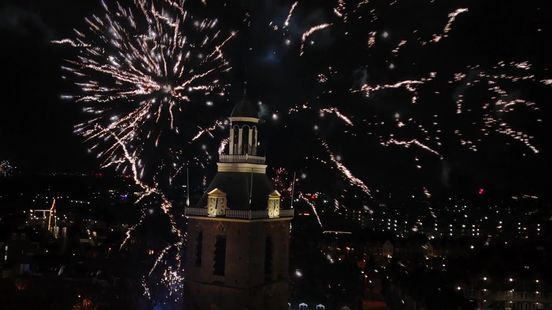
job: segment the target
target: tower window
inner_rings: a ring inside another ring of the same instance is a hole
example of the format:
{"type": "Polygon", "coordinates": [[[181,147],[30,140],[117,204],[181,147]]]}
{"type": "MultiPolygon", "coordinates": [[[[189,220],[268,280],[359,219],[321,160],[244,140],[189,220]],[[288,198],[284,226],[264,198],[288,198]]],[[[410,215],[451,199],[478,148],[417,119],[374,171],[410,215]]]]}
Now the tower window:
{"type": "Polygon", "coordinates": [[[226,237],[222,236],[217,236],[215,244],[215,248],[214,269],[214,273],[215,275],[224,276],[225,272],[226,246],[226,237]]]}
{"type": "Polygon", "coordinates": [[[239,128],[238,126],[234,126],[233,136],[234,134],[233,140],[234,145],[230,147],[233,147],[233,150],[235,154],[239,154],[238,151],[238,146],[239,128]]]}
{"type": "Polygon", "coordinates": [[[265,249],[265,264],[264,266],[265,276],[267,280],[270,280],[272,276],[273,253],[273,246],[271,237],[270,236],[266,238],[265,249]]]}
{"type": "Polygon", "coordinates": [[[202,243],[203,239],[203,235],[202,232],[199,232],[199,233],[196,240],[196,253],[195,265],[199,267],[200,265],[201,267],[202,259],[202,250],[203,246],[202,243]]]}
{"type": "Polygon", "coordinates": [[[249,143],[250,129],[250,127],[246,125],[242,127],[242,145],[241,154],[248,154],[249,152],[250,147],[249,143]]]}

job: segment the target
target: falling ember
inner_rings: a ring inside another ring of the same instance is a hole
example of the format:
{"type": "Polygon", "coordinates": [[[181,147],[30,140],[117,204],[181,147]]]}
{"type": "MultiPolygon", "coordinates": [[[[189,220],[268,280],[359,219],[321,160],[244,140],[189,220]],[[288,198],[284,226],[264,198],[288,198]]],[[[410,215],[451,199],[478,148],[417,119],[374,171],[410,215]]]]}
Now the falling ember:
{"type": "Polygon", "coordinates": [[[402,46],[403,46],[409,41],[405,40],[401,40],[398,45],[397,45],[395,49],[392,50],[392,53],[395,55],[397,55],[399,52],[402,46]]]}
{"type": "Polygon", "coordinates": [[[346,124],[350,126],[354,126],[353,122],[346,116],[340,112],[337,108],[333,107],[332,108],[328,108],[320,109],[321,114],[326,113],[335,114],[339,119],[343,120],[346,124]]]}
{"type": "Polygon", "coordinates": [[[452,26],[456,19],[460,14],[468,12],[470,10],[467,8],[460,8],[448,14],[449,19],[443,30],[442,34],[434,34],[433,37],[432,42],[436,43],[440,41],[444,38],[448,37],[448,33],[452,30],[452,26]]]}
{"type": "Polygon", "coordinates": [[[229,139],[228,138],[223,140],[222,140],[218,149],[218,153],[219,155],[223,154],[224,150],[228,144],[229,143],[229,139]]]}
{"type": "Polygon", "coordinates": [[[347,18],[348,18],[346,11],[346,5],[345,0],[338,0],[337,7],[334,8],[333,11],[336,16],[343,19],[344,22],[347,22],[347,18]]]}
{"type": "Polygon", "coordinates": [[[376,36],[377,32],[373,31],[369,33],[368,43],[368,47],[370,48],[374,46],[376,42],[376,36]]]}
{"type": "Polygon", "coordinates": [[[380,143],[385,146],[394,145],[403,146],[406,148],[408,148],[414,145],[419,147],[442,158],[441,154],[435,150],[415,139],[408,141],[399,141],[395,139],[390,139],[386,141],[380,143]]]}
{"type": "Polygon", "coordinates": [[[298,1],[296,1],[291,7],[288,14],[286,19],[284,23],[284,28],[288,27],[292,16],[293,12],[295,9],[298,3],[298,1]]]}
{"type": "Polygon", "coordinates": [[[361,180],[353,175],[349,169],[339,160],[337,158],[330,150],[328,144],[324,141],[322,141],[322,145],[325,149],[330,157],[331,160],[344,177],[350,182],[350,184],[361,189],[366,195],[371,196],[370,190],[366,184],[361,180]]]}
{"type": "Polygon", "coordinates": [[[373,93],[389,89],[394,89],[403,88],[412,94],[411,101],[413,104],[417,102],[417,88],[426,83],[434,79],[436,75],[436,72],[431,72],[429,77],[416,80],[406,80],[402,81],[392,84],[379,84],[375,85],[365,84],[361,86],[360,91],[364,93],[366,97],[370,97],[373,93]]]}
{"type": "Polygon", "coordinates": [[[194,141],[200,138],[202,135],[207,134],[213,137],[211,133],[213,131],[217,129],[218,128],[224,128],[223,124],[224,123],[220,121],[216,121],[215,124],[214,124],[208,128],[204,129],[203,130],[200,126],[199,129],[200,129],[196,135],[190,140],[193,141],[194,141]]]}
{"type": "Polygon", "coordinates": [[[333,24],[329,23],[324,23],[326,24],[321,24],[310,28],[310,29],[303,33],[301,42],[300,51],[300,56],[303,55],[304,51],[304,46],[305,42],[309,36],[313,34],[313,33],[331,26],[333,24]]]}
{"type": "Polygon", "coordinates": [[[321,220],[318,214],[316,206],[307,198],[302,194],[304,193],[299,193],[298,198],[305,202],[313,211],[313,213],[315,216],[321,228],[323,229],[323,225],[321,220]]]}

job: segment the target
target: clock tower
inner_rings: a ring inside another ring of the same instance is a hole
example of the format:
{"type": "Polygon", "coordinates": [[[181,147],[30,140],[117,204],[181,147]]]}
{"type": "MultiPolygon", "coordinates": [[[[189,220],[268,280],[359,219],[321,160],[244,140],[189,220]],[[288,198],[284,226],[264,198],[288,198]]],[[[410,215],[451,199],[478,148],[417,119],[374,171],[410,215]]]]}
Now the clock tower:
{"type": "Polygon", "coordinates": [[[233,310],[254,309],[279,310],[288,308],[288,276],[290,223],[294,214],[292,209],[282,209],[280,193],[274,189],[266,173],[265,157],[260,153],[259,128],[259,120],[256,107],[244,98],[233,109],[230,119],[228,151],[220,156],[217,166],[217,173],[197,206],[185,209],[185,214],[188,219],[188,236],[185,263],[185,271],[186,277],[184,299],[185,309],[233,310]]]}

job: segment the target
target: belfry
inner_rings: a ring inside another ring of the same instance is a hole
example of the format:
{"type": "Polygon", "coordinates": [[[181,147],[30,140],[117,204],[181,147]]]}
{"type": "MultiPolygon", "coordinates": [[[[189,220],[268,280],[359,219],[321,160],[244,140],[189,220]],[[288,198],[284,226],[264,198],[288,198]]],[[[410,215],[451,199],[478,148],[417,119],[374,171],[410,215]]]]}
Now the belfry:
{"type": "Polygon", "coordinates": [[[281,197],[279,192],[275,190],[266,174],[265,158],[260,150],[259,120],[256,107],[246,99],[242,99],[234,108],[230,117],[230,128],[227,153],[221,155],[217,164],[217,173],[196,208],[185,208],[185,214],[188,219],[188,241],[185,265],[186,276],[184,301],[186,309],[230,309],[234,310],[253,309],[288,309],[288,277],[290,224],[294,214],[292,209],[283,209],[280,203],[281,197]]]}

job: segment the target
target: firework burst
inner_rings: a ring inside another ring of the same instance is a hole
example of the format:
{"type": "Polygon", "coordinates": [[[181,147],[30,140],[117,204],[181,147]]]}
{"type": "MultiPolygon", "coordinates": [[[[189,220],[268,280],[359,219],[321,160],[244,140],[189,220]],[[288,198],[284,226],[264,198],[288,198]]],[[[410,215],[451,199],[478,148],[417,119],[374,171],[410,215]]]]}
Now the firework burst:
{"type": "MultiPolygon", "coordinates": [[[[75,38],[53,41],[59,44],[67,44],[77,49],[76,59],[70,60],[64,68],[81,91],[75,94],[63,96],[84,104],[83,110],[91,116],[89,120],[76,126],[76,132],[93,142],[91,149],[108,162],[122,164],[120,144],[115,142],[115,137],[126,145],[133,145],[136,152],[140,153],[140,146],[148,144],[158,146],[165,131],[171,131],[179,135],[184,118],[178,115],[194,110],[193,105],[212,105],[216,98],[225,96],[227,84],[221,81],[221,74],[231,69],[222,49],[235,34],[225,34],[217,29],[218,19],[197,18],[182,9],[186,6],[183,0],[177,1],[162,0],[156,1],[135,0],[130,8],[117,5],[114,9],[102,2],[105,13],[102,17],[94,16],[85,20],[88,27],[85,31],[75,30],[75,38]],[[109,141],[108,148],[101,149],[106,143],[95,143],[95,141],[109,141]]],[[[191,129],[198,124],[190,124],[191,129]]]]}
{"type": "MultiPolygon", "coordinates": [[[[449,7],[447,12],[431,3],[414,6],[416,10],[434,16],[424,23],[396,16],[412,7],[396,1],[376,3],[370,1],[336,0],[332,7],[317,7],[319,14],[310,13],[312,7],[308,2],[292,2],[279,19],[282,27],[273,30],[284,37],[284,46],[292,53],[296,51],[289,47],[297,46],[303,63],[316,62],[319,70],[310,74],[320,88],[307,102],[279,108],[287,112],[286,126],[293,126],[293,122],[314,123],[313,130],[299,130],[302,140],[309,138],[320,146],[309,150],[310,154],[300,154],[315,162],[304,162],[303,170],[312,165],[339,172],[340,177],[347,181],[347,188],[335,193],[335,197],[351,196],[352,190],[357,190],[370,201],[374,186],[370,177],[358,170],[358,163],[341,159],[334,153],[337,148],[346,159],[351,152],[370,155],[356,147],[347,147],[343,141],[370,149],[396,149],[403,152],[414,171],[423,170],[425,163],[446,161],[461,151],[477,152],[487,144],[499,141],[505,145],[522,146],[515,149],[535,155],[540,153],[539,145],[531,132],[542,120],[539,104],[522,96],[520,89],[552,85],[548,77],[528,60],[477,59],[463,60],[460,54],[457,63],[427,61],[428,56],[446,52],[448,45],[458,46],[466,39],[458,28],[463,28],[473,11],[471,7],[449,7]],[[348,55],[346,59],[320,55],[348,55]]],[[[419,194],[428,199],[432,197],[429,184],[419,184],[419,194]]],[[[315,204],[309,203],[306,209],[315,208],[315,204]]],[[[316,219],[323,226],[317,212],[316,219]]]]}
{"type": "MultiPolygon", "coordinates": [[[[184,9],[187,5],[184,0],[160,0],[156,1],[134,0],[127,5],[110,5],[102,0],[104,15],[85,18],[86,28],[82,30],[74,30],[75,37],[53,41],[53,43],[71,47],[77,54],[62,67],[79,90],[62,97],[82,104],[84,112],[90,115],[89,119],[77,125],[74,130],[91,144],[89,150],[102,160],[102,168],[114,168],[124,174],[130,175],[141,191],[137,198],[137,204],[154,201],[166,216],[176,242],[168,241],[142,282],[145,296],[150,296],[150,285],[164,285],[170,298],[178,299],[182,288],[183,273],[180,256],[186,239],[178,216],[172,212],[173,201],[166,195],[166,190],[183,170],[183,164],[192,162],[196,154],[183,154],[183,146],[192,145],[202,135],[222,126],[216,118],[203,117],[206,130],[190,119],[224,100],[228,84],[223,81],[224,75],[231,67],[223,52],[225,45],[235,36],[234,32],[226,33],[218,29],[218,20],[193,15],[184,9]],[[154,283],[149,279],[156,270],[159,274],[154,283]],[[176,145],[173,140],[181,140],[176,145]]],[[[139,222],[130,227],[120,247],[125,245],[137,228],[144,223],[147,214],[143,209],[139,222]]]]}

